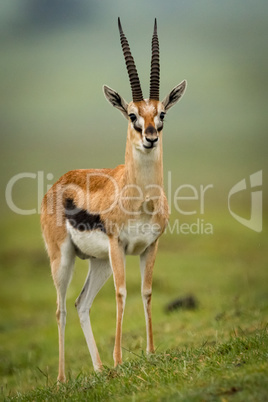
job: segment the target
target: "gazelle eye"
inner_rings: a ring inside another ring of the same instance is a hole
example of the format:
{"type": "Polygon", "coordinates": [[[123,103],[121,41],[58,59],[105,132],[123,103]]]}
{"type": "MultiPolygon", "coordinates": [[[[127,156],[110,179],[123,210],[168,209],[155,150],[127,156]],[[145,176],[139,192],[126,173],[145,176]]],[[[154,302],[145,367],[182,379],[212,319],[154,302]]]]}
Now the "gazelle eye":
{"type": "Polygon", "coordinates": [[[129,117],[133,123],[137,118],[135,114],[131,113],[130,115],[129,113],[129,117]]]}
{"type": "Polygon", "coordinates": [[[160,120],[163,121],[165,116],[165,112],[161,112],[160,115],[160,120]]]}

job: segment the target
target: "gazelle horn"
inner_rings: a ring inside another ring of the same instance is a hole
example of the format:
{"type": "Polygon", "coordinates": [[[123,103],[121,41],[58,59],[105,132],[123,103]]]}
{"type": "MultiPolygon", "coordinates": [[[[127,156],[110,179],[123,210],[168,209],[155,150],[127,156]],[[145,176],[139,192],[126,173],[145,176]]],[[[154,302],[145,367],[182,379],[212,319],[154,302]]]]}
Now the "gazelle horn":
{"type": "Polygon", "coordinates": [[[160,74],[159,53],[159,43],[157,33],[157,22],[155,18],[154,30],[152,40],[152,55],[151,62],[150,83],[150,94],[149,99],[155,100],[159,101],[159,96],[160,74]]]}
{"type": "Polygon", "coordinates": [[[137,71],[132,54],[131,53],[129,45],[125,35],[124,35],[121,24],[120,19],[119,17],[118,19],[118,26],[120,35],[120,39],[123,52],[127,69],[129,77],[131,87],[132,91],[133,102],[138,102],[143,100],[143,96],[141,88],[140,82],[137,71]]]}

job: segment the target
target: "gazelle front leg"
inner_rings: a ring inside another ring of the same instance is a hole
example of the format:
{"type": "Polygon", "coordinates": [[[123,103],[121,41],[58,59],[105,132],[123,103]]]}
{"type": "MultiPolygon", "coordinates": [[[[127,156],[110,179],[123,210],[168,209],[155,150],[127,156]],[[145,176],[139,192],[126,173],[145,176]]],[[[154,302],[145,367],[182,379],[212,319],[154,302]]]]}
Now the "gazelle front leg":
{"type": "Polygon", "coordinates": [[[123,315],[125,306],[126,294],[125,268],[125,256],[123,248],[119,241],[117,237],[110,237],[109,241],[110,243],[110,261],[113,273],[115,287],[117,312],[116,317],[116,329],[114,350],[113,354],[114,362],[114,367],[123,362],[122,361],[122,352],[121,348],[122,330],[123,315]]]}
{"type": "Polygon", "coordinates": [[[144,307],[146,325],[147,343],[147,353],[154,353],[153,333],[152,326],[151,305],[152,287],[153,269],[157,250],[158,244],[158,240],[148,247],[140,257],[141,281],[141,291],[144,307]]]}

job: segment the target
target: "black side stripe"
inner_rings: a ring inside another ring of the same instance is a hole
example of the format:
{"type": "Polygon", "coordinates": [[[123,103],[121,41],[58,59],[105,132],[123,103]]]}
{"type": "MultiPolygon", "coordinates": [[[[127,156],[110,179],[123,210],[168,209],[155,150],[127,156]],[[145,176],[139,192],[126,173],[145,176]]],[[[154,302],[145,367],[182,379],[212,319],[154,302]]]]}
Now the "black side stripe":
{"type": "Polygon", "coordinates": [[[68,220],[71,225],[76,229],[80,231],[89,231],[98,229],[104,232],[106,232],[104,223],[101,219],[99,214],[89,214],[86,210],[78,208],[74,203],[73,199],[67,198],[65,201],[65,216],[68,220]]]}

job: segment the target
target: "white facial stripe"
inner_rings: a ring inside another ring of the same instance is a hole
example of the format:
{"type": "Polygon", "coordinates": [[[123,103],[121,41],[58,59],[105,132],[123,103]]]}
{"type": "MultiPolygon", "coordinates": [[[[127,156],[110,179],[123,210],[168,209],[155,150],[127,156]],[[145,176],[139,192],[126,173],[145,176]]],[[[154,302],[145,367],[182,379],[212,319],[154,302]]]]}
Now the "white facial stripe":
{"type": "MultiPolygon", "coordinates": [[[[144,131],[144,118],[140,116],[138,112],[138,108],[133,104],[130,108],[128,112],[128,114],[130,114],[132,113],[136,115],[137,119],[135,122],[136,125],[144,131]]],[[[131,124],[134,129],[134,123],[131,123],[131,124]]]]}
{"type": "Polygon", "coordinates": [[[160,124],[160,120],[159,115],[156,115],[154,118],[155,127],[158,127],[160,124]]]}
{"type": "Polygon", "coordinates": [[[156,128],[157,127],[158,127],[162,125],[163,125],[163,123],[160,119],[160,114],[161,112],[165,112],[164,108],[161,102],[158,104],[157,111],[158,112],[157,116],[155,116],[154,120],[156,128]]]}
{"type": "MultiPolygon", "coordinates": [[[[133,103],[130,108],[128,113],[130,114],[132,113],[136,115],[137,119],[135,123],[136,126],[142,129],[142,130],[144,134],[145,125],[145,121],[143,117],[139,115],[138,109],[133,103]]],[[[145,102],[144,106],[141,106],[141,110],[142,114],[154,114],[156,110],[154,105],[149,102],[151,101],[146,99],[145,102]]],[[[154,123],[156,128],[157,128],[161,127],[162,123],[162,122],[160,118],[160,113],[164,111],[163,105],[160,101],[157,105],[157,114],[154,118],[154,123]]],[[[134,123],[132,123],[132,127],[134,128],[134,123]]]]}
{"type": "Polygon", "coordinates": [[[160,114],[163,110],[164,112],[164,108],[162,104],[162,103],[159,102],[158,107],[158,114],[160,114]]]}
{"type": "Polygon", "coordinates": [[[138,115],[137,116],[137,123],[138,127],[140,127],[144,132],[144,118],[138,115]]]}
{"type": "Polygon", "coordinates": [[[135,113],[133,114],[138,115],[138,108],[133,104],[132,106],[131,104],[130,110],[129,108],[128,114],[135,113]]]}

